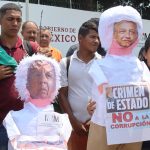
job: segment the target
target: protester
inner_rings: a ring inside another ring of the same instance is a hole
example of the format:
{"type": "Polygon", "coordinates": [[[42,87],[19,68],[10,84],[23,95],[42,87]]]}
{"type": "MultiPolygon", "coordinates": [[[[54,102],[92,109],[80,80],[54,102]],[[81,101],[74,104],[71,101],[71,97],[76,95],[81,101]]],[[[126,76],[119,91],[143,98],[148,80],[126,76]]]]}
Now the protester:
{"type": "Polygon", "coordinates": [[[38,27],[36,23],[32,21],[27,21],[23,23],[22,28],[21,34],[22,34],[24,40],[31,41],[35,42],[37,39],[38,27]]]}
{"type": "Polygon", "coordinates": [[[16,70],[16,76],[15,85],[21,99],[25,101],[24,108],[19,111],[10,111],[4,120],[10,142],[14,150],[19,149],[31,149],[33,148],[37,150],[43,148],[50,149],[54,149],[67,150],[67,144],[66,144],[71,132],[71,126],[67,114],[61,114],[54,112],[54,109],[52,103],[58,92],[60,85],[60,69],[58,63],[53,59],[47,57],[43,55],[34,55],[31,57],[27,57],[22,60],[18,66],[16,70]],[[66,130],[67,127],[67,132],[66,130]]]}
{"type": "Polygon", "coordinates": [[[89,69],[92,64],[94,60],[99,59],[102,57],[98,54],[96,55],[95,53],[99,44],[98,29],[94,22],[88,21],[84,23],[83,23],[80,28],[78,33],[79,49],[79,50],[74,52],[74,53],[70,58],[70,63],[68,70],[67,69],[67,57],[62,59],[60,63],[61,71],[61,88],[59,92],[59,100],[60,104],[64,111],[64,112],[68,113],[71,124],[73,129],[68,144],[68,150],[86,150],[87,141],[89,124],[90,116],[86,110],[86,106],[89,100],[89,96],[91,96],[91,91],[92,81],[88,73],[89,69]]]}
{"type": "Polygon", "coordinates": [[[101,60],[94,61],[90,69],[89,73],[92,78],[94,84],[92,90],[92,99],[96,101],[96,108],[92,116],[88,139],[87,150],[134,150],[132,149],[141,150],[142,143],[140,140],[141,136],[139,136],[137,130],[135,130],[133,135],[131,131],[129,136],[128,132],[129,128],[123,128],[118,131],[110,129],[108,125],[113,119],[111,113],[115,112],[119,106],[114,102],[113,108],[116,110],[109,110],[113,112],[109,112],[107,100],[113,101],[115,100],[113,91],[112,90],[116,87],[123,87],[130,86],[133,84],[138,86],[138,83],[144,81],[144,84],[146,81],[150,82],[150,76],[149,72],[144,63],[142,63],[132,54],[133,50],[137,45],[139,39],[142,32],[142,20],[140,14],[133,8],[129,6],[119,6],[108,9],[101,14],[100,21],[99,34],[101,41],[102,47],[107,50],[107,55],[101,60]],[[126,139],[124,142],[124,138],[126,139]]]}
{"type": "Polygon", "coordinates": [[[50,44],[52,36],[49,30],[47,29],[40,29],[38,33],[38,42],[41,48],[42,48],[42,52],[47,51],[49,51],[51,53],[51,57],[55,59],[59,62],[60,62],[60,61],[62,57],[62,56],[61,52],[57,49],[51,46],[51,44],[50,44]]]}
{"type": "Polygon", "coordinates": [[[144,45],[141,49],[139,53],[138,59],[139,58],[142,62],[143,60],[149,69],[150,67],[150,35],[146,40],[144,45]]]}
{"type": "Polygon", "coordinates": [[[37,51],[38,52],[47,56],[47,57],[51,57],[51,53],[50,51],[43,48],[39,46],[39,44],[37,42],[38,31],[38,27],[36,23],[32,21],[27,21],[23,23],[22,28],[21,35],[22,33],[23,38],[23,42],[24,50],[25,48],[29,56],[32,56],[35,52],[32,48],[31,44],[32,46],[32,44],[36,44],[38,48],[37,51]]]}
{"type": "MultiPolygon", "coordinates": [[[[68,50],[66,54],[66,58],[67,57],[71,56],[74,52],[74,51],[79,49],[79,44],[75,44],[71,46],[68,50]]],[[[106,52],[101,46],[101,43],[100,43],[97,49],[98,54],[102,55],[100,56],[105,56],[106,52]]],[[[99,23],[99,18],[92,18],[88,21],[91,21],[96,24],[96,25],[98,29],[99,23]]]]}
{"type": "MultiPolygon", "coordinates": [[[[138,57],[142,62],[143,60],[149,69],[150,71],[150,36],[148,36],[148,38],[146,40],[144,45],[141,49],[139,53],[138,57]]],[[[142,149],[150,147],[150,141],[144,141],[142,147],[142,149]]]]}
{"type": "MultiPolygon", "coordinates": [[[[21,26],[22,20],[22,14],[21,10],[19,6],[13,3],[8,3],[1,6],[0,11],[0,23],[1,27],[0,46],[0,52],[1,50],[0,57],[0,61],[1,59],[0,66],[0,94],[1,92],[0,99],[0,149],[3,150],[7,150],[7,145],[8,140],[7,135],[5,129],[2,124],[3,120],[7,114],[10,110],[19,110],[23,108],[23,103],[19,98],[14,86],[14,80],[15,78],[14,73],[14,69],[16,66],[20,61],[27,53],[25,49],[23,48],[22,41],[18,35],[19,30],[21,26]]],[[[32,46],[33,49],[36,53],[37,45],[33,43],[32,46]]]]}
{"type": "Polygon", "coordinates": [[[70,46],[66,54],[66,58],[67,57],[71,56],[74,52],[75,51],[79,49],[79,44],[74,44],[70,46]]]}

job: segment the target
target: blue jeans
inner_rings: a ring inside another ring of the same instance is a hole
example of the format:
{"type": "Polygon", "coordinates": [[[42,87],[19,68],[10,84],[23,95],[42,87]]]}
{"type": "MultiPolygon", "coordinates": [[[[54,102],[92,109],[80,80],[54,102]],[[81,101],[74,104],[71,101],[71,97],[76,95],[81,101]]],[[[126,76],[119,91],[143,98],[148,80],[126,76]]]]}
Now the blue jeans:
{"type": "Polygon", "coordinates": [[[8,150],[8,137],[5,127],[2,125],[0,125],[0,150],[8,150]]]}

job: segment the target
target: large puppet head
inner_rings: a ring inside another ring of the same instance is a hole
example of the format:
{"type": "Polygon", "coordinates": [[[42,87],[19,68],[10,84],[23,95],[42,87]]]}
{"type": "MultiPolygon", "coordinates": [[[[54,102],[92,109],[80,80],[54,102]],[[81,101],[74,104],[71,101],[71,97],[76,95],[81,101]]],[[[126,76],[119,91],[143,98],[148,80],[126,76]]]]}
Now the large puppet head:
{"type": "Polygon", "coordinates": [[[47,105],[51,103],[54,99],[58,92],[58,90],[60,86],[60,71],[59,66],[56,61],[52,59],[42,55],[34,55],[31,57],[27,57],[22,60],[18,66],[16,72],[16,80],[15,84],[20,96],[22,100],[29,101],[37,106],[42,107],[47,105]]]}
{"type": "Polygon", "coordinates": [[[128,55],[132,53],[133,48],[137,45],[138,41],[139,38],[142,32],[142,20],[140,14],[133,8],[129,6],[118,6],[109,9],[103,12],[100,18],[99,27],[99,34],[101,41],[102,47],[109,51],[108,52],[108,53],[114,55],[128,55]]]}

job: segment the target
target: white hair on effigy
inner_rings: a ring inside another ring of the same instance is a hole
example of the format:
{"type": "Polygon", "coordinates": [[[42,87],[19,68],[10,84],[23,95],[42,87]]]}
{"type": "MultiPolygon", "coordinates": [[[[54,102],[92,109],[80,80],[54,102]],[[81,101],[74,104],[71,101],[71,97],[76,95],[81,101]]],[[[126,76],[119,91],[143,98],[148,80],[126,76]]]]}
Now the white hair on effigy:
{"type": "Polygon", "coordinates": [[[99,26],[99,34],[102,47],[106,50],[108,50],[110,47],[112,43],[113,38],[114,24],[121,21],[125,20],[126,21],[131,21],[137,24],[138,35],[138,39],[141,36],[143,28],[142,21],[142,19],[138,11],[132,7],[130,6],[117,6],[106,10],[107,11],[104,11],[100,17],[99,26]]]}
{"type": "Polygon", "coordinates": [[[60,68],[58,62],[52,58],[46,57],[45,55],[39,54],[35,54],[32,56],[24,57],[24,59],[22,59],[17,67],[15,72],[16,74],[15,73],[16,78],[15,82],[15,86],[18,92],[20,97],[21,97],[21,100],[26,101],[29,99],[30,95],[27,89],[27,82],[28,70],[33,62],[37,61],[37,60],[49,62],[48,63],[53,66],[55,72],[56,80],[56,87],[55,91],[51,96],[52,101],[56,96],[57,96],[59,88],[60,88],[60,68]]]}

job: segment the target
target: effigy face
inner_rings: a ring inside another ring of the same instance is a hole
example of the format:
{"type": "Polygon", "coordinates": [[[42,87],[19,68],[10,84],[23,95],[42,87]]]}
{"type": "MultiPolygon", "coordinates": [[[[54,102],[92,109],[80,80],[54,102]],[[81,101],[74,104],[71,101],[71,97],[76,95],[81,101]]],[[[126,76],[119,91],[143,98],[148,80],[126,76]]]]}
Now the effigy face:
{"type": "Polygon", "coordinates": [[[123,20],[123,21],[116,23],[115,22],[114,29],[114,38],[120,46],[125,47],[126,47],[126,48],[130,46],[137,40],[138,36],[137,27],[136,23],[129,21],[127,21],[123,20]]]}
{"type": "Polygon", "coordinates": [[[42,61],[38,60],[33,63],[28,70],[27,87],[28,90],[32,99],[48,99],[50,96],[55,90],[56,85],[55,72],[53,66],[45,61],[42,61]]]}

